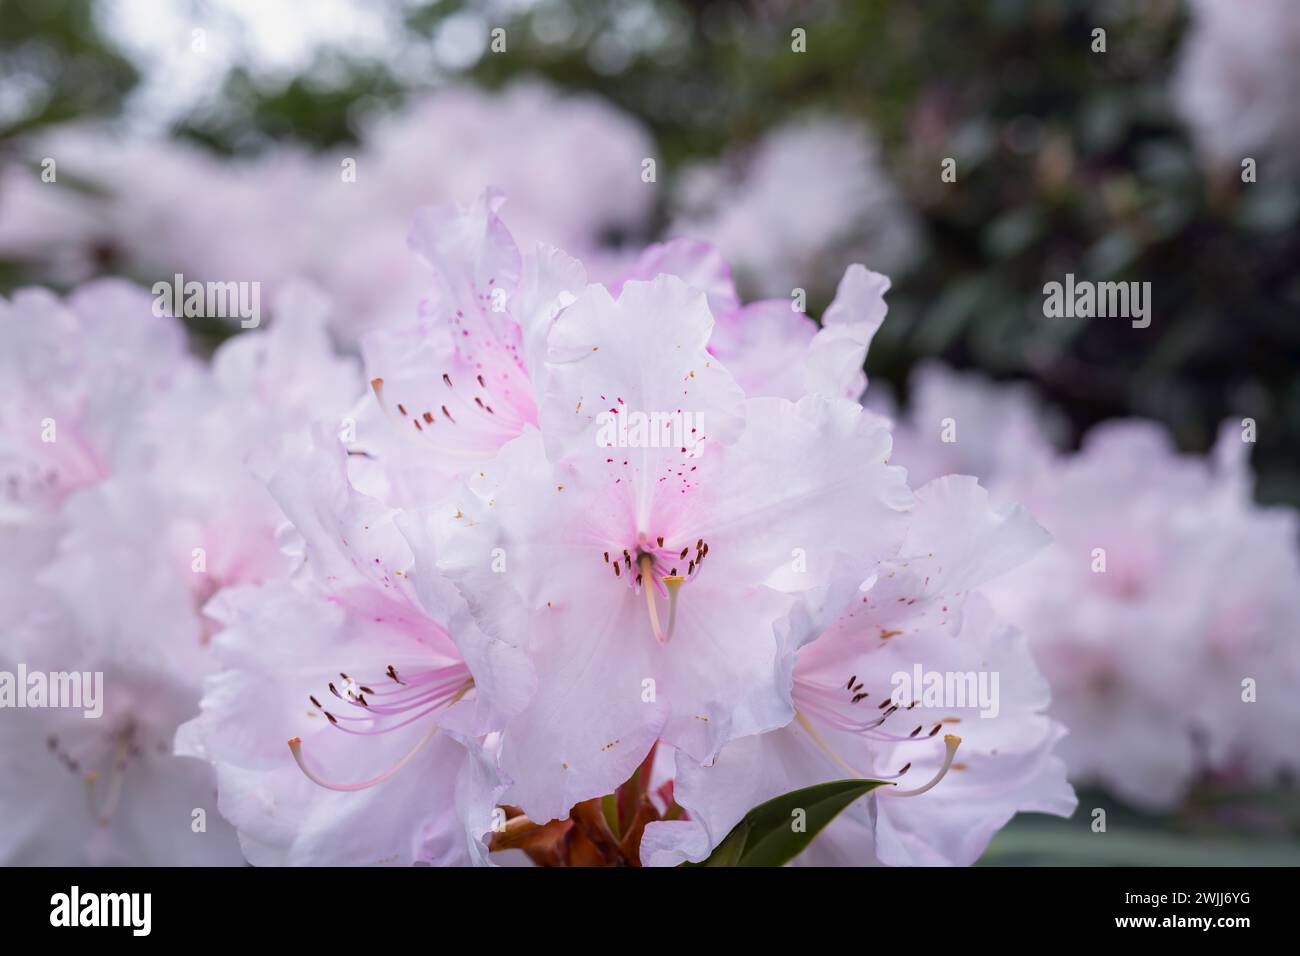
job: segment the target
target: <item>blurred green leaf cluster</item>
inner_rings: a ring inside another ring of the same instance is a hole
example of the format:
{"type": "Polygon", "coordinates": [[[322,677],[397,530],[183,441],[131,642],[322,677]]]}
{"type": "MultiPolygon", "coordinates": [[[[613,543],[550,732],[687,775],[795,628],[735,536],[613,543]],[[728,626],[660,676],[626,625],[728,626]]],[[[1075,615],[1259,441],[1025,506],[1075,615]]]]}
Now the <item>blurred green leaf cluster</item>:
{"type": "Polygon", "coordinates": [[[0,143],[20,133],[44,125],[88,117],[113,115],[120,109],[126,95],[138,80],[138,72],[129,60],[101,35],[92,13],[93,0],[0,0],[0,86],[6,93],[0,115],[0,143]]]}

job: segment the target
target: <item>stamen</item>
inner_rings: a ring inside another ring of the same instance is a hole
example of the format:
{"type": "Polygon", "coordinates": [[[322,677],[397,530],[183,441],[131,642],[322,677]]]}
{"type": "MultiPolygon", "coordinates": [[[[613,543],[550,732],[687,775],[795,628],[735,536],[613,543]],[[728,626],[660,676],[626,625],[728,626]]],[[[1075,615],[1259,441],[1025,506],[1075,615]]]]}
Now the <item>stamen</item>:
{"type": "MultiPolygon", "coordinates": [[[[955,754],[961,742],[961,737],[949,734],[943,737],[946,749],[943,764],[931,780],[917,788],[906,790],[881,790],[882,794],[900,797],[918,796],[927,792],[938,784],[944,777],[952,766],[955,754]]],[[[795,715],[798,723],[810,736],[814,741],[836,764],[856,777],[865,779],[869,777],[845,761],[829,744],[822,736],[801,709],[796,709],[795,715]]],[[[900,777],[912,767],[909,761],[895,777],[900,777]]],[[[874,779],[883,779],[875,775],[874,779]]],[[[903,741],[908,738],[898,738],[903,741]]]]}
{"type": "MultiPolygon", "coordinates": [[[[655,638],[661,645],[666,643],[668,638],[662,630],[660,624],[655,596],[653,588],[647,585],[643,585],[643,590],[645,597],[650,621],[655,638]]],[[[647,578],[653,579],[653,558],[647,554],[642,554],[638,560],[640,575],[643,581],[647,578]]]]}
{"type": "Polygon", "coordinates": [[[98,772],[93,771],[87,772],[84,776],[91,815],[101,827],[108,827],[120,803],[123,792],[127,758],[130,751],[133,728],[129,728],[119,735],[112,759],[106,796],[102,805],[97,806],[95,787],[101,776],[98,772]]]}
{"type": "Polygon", "coordinates": [[[375,786],[390,778],[410,763],[419,752],[438,732],[439,726],[435,723],[413,748],[392,767],[370,780],[355,784],[337,784],[326,781],[319,777],[307,767],[301,751],[302,739],[295,737],[288,741],[289,748],[300,769],[311,781],[326,789],[341,792],[355,792],[375,786]]]}
{"type": "MultiPolygon", "coordinates": [[[[456,458],[474,460],[490,458],[495,455],[495,451],[446,447],[423,440],[426,434],[420,420],[422,418],[428,421],[427,413],[421,413],[418,417],[410,419],[419,433],[415,435],[401,426],[401,422],[394,417],[384,396],[384,379],[378,377],[371,380],[371,388],[386,418],[398,428],[400,434],[407,436],[410,440],[427,449],[456,458]]],[[[403,404],[398,403],[397,408],[404,419],[409,415],[403,404]]],[[[456,423],[445,405],[441,409],[450,422],[456,423]]]]}
{"type": "Polygon", "coordinates": [[[668,592],[669,606],[669,618],[667,634],[665,641],[671,639],[675,630],[675,624],[678,602],[679,591],[685,579],[679,576],[671,575],[662,579],[662,583],[668,592]]]}
{"type": "Polygon", "coordinates": [[[868,779],[868,775],[849,764],[833,749],[801,711],[796,709],[795,716],[799,724],[834,762],[853,776],[862,779],[868,779]]]}
{"type": "Polygon", "coordinates": [[[918,796],[927,792],[940,782],[952,766],[953,760],[962,739],[958,736],[949,734],[944,736],[944,741],[946,749],[944,761],[940,769],[932,779],[922,786],[909,790],[896,790],[884,791],[889,795],[900,797],[907,797],[918,796]]]}
{"type": "MultiPolygon", "coordinates": [[[[332,727],[354,734],[365,736],[381,734],[404,727],[426,717],[438,709],[454,705],[475,685],[471,676],[463,679],[455,693],[445,699],[440,699],[445,691],[437,684],[427,689],[422,689],[413,695],[380,707],[372,707],[362,699],[353,702],[355,706],[361,706],[371,713],[382,711],[385,715],[398,713],[426,704],[433,704],[396,724],[367,731],[353,730],[340,724],[340,720],[349,721],[374,719],[370,717],[361,718],[337,717],[329,711],[324,712],[332,727]]],[[[390,768],[372,779],[356,784],[335,784],[321,778],[307,766],[301,751],[302,741],[297,736],[288,742],[293,757],[305,776],[321,787],[340,792],[352,792],[367,789],[387,780],[411,762],[418,753],[437,734],[439,727],[435,722],[409,752],[390,768]]],[[[392,679],[399,682],[394,669],[390,665],[387,672],[392,679]]]]}
{"type": "Polygon", "coordinates": [[[668,625],[666,630],[661,627],[654,587],[654,557],[643,552],[637,559],[637,565],[640,571],[637,580],[642,583],[653,634],[660,644],[666,644],[674,634],[679,590],[685,579],[677,575],[674,567],[673,573],[660,579],[668,597],[669,607],[668,625]]]}

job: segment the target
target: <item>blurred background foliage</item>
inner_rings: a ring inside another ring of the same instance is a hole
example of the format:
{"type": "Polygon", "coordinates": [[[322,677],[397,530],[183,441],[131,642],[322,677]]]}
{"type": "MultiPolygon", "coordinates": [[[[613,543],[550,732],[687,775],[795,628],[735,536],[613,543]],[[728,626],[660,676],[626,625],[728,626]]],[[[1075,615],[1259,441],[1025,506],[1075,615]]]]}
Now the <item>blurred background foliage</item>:
{"type": "Polygon", "coordinates": [[[100,31],[89,2],[65,2],[61,0],[39,3],[4,0],[0,5],[0,84],[4,108],[0,113],[0,140],[48,124],[117,113],[140,75],[129,59],[100,31]]]}
{"type": "MultiPolygon", "coordinates": [[[[1208,172],[1172,107],[1169,85],[1189,15],[1178,0],[933,0],[929,3],[809,0],[547,0],[499,3],[411,2],[390,3],[395,30],[390,55],[340,44],[316,49],[299,70],[267,74],[250,51],[237,49],[211,89],[164,121],[169,132],[233,155],[288,141],[322,148],[354,139],[363,115],[400,106],[414,92],[460,79],[498,88],[523,75],[542,75],[560,88],[596,92],[643,121],[658,140],[663,182],[690,161],[715,157],[810,109],[863,119],[876,132],[888,171],[921,221],[923,249],[910,270],[893,275],[890,316],[872,348],[868,372],[905,394],[909,369],[932,355],[1004,379],[1027,379],[1069,415],[1077,439],[1093,423],[1121,415],[1162,420],[1185,450],[1205,451],[1221,420],[1254,417],[1259,425],[1255,454],[1260,500],[1300,505],[1300,399],[1300,189],[1262,172],[1258,183],[1242,184],[1237,168],[1208,172]],[[1125,319],[1045,319],[1042,286],[1069,273],[1092,279],[1150,281],[1155,301],[1151,328],[1134,330],[1125,319]],[[507,28],[509,56],[486,52],[487,29],[507,28]],[[807,54],[791,55],[791,29],[807,30],[807,54]],[[1091,52],[1092,29],[1107,29],[1107,53],[1091,52]],[[956,159],[957,182],[940,181],[941,161],[956,159]]],[[[128,115],[147,71],[123,48],[115,5],[88,0],[0,0],[0,154],[19,135],[67,120],[128,115]]],[[[1174,818],[1147,819],[1085,792],[1074,821],[1022,820],[997,837],[985,862],[1297,862],[1295,844],[1242,843],[1250,832],[1300,835],[1295,801],[1206,791],[1174,818]],[[1096,843],[1086,828],[1094,807],[1112,808],[1111,833],[1133,837],[1096,843]]],[[[670,219],[666,189],[646,236],[647,240],[670,219]]],[[[0,263],[0,289],[24,281],[12,264],[0,263]]],[[[809,306],[817,316],[834,290],[814,289],[809,306]]],[[[172,5],[217,18],[221,10],[182,1],[172,5]]]]}

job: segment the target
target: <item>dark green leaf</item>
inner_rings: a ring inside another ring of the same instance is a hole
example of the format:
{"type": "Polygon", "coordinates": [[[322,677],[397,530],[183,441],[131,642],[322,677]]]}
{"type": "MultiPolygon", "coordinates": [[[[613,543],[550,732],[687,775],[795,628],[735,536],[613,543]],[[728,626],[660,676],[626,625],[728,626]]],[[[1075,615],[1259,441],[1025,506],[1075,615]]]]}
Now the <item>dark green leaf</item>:
{"type": "Polygon", "coordinates": [[[844,809],[860,797],[884,783],[877,780],[845,779],[796,790],[766,802],[749,811],[706,860],[696,866],[781,866],[795,857],[844,809]],[[802,818],[795,816],[799,810],[803,812],[802,818]]]}

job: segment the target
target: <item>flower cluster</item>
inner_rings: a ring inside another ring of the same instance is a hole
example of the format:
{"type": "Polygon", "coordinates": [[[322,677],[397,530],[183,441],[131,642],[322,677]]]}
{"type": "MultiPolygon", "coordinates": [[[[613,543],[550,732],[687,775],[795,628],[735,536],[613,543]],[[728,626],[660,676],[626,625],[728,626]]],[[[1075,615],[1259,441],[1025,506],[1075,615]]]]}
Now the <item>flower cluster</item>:
{"type": "MultiPolygon", "coordinates": [[[[886,278],[851,265],[819,325],[781,300],[741,304],[717,250],[688,239],[653,247],[595,284],[581,261],[544,242],[522,249],[502,218],[503,196],[489,189],[471,206],[435,205],[418,213],[409,243],[430,269],[432,289],[410,318],[377,326],[362,341],[367,390],[324,340],[328,307],[299,287],[278,297],[268,327],[235,337],[205,366],[184,354],[178,324],[129,286],[92,284],[65,301],[25,292],[4,308],[24,348],[6,372],[20,398],[5,459],[25,574],[5,581],[25,597],[5,659],[106,672],[105,717],[5,721],[16,752],[41,765],[40,785],[88,805],[84,828],[50,827],[46,812],[72,812],[54,800],[31,807],[5,844],[8,859],[101,859],[140,862],[246,859],[256,864],[476,864],[522,855],[540,865],[673,864],[707,858],[753,805],[798,789],[841,779],[881,781],[818,837],[799,862],[970,864],[1017,810],[1069,813],[1075,801],[1054,746],[1063,734],[1022,636],[998,619],[977,589],[1038,552],[1048,537],[1021,507],[995,505],[974,479],[947,475],[913,490],[892,456],[887,421],[861,406],[863,357],[885,316],[886,278]],[[664,423],[662,430],[605,427],[622,419],[664,423]],[[60,429],[47,443],[32,431],[47,417],[60,429]],[[982,690],[953,699],[953,676],[982,690]]],[[[5,775],[14,803],[37,777],[5,775]]]]}
{"type": "Polygon", "coordinates": [[[360,144],[320,154],[280,145],[248,158],[228,160],[174,140],[133,138],[95,127],[60,128],[26,145],[24,162],[0,168],[0,256],[29,261],[62,285],[99,272],[170,277],[176,272],[201,281],[233,277],[260,282],[271,296],[288,279],[308,279],[330,295],[336,332],[352,340],[371,324],[407,315],[424,281],[401,242],[414,208],[474,193],[487,182],[511,191],[510,228],[530,242],[546,238],[598,263],[619,258],[606,239],[638,235],[649,215],[652,193],[640,177],[643,160],[656,156],[653,141],[635,120],[593,97],[560,94],[541,84],[519,83],[495,95],[457,86],[415,98],[402,112],[360,126],[360,144]],[[41,181],[42,163],[52,162],[53,181],[41,181]]]}
{"type": "Polygon", "coordinates": [[[9,682],[1,688],[4,770],[0,793],[6,813],[0,844],[5,862],[49,864],[240,862],[233,831],[215,814],[199,813],[212,804],[212,775],[198,763],[173,755],[175,728],[194,713],[215,627],[202,608],[222,587],[288,575],[292,565],[275,541],[282,517],[257,474],[290,450],[296,424],[317,414],[343,416],[357,388],[354,364],[333,356],[323,330],[325,304],[305,287],[287,287],[277,300],[275,329],[231,340],[206,365],[187,354],[183,328],[173,317],[155,315],[150,295],[123,282],[104,280],[84,286],[64,301],[42,290],[22,290],[0,307],[6,349],[0,367],[6,399],[4,441],[0,449],[4,550],[1,663],[9,682]],[[22,671],[87,677],[102,687],[94,718],[12,679],[22,671]]]}
{"type": "Polygon", "coordinates": [[[1076,783],[1101,784],[1131,804],[1151,811],[1174,809],[1198,780],[1214,779],[1265,786],[1300,770],[1295,694],[1300,685],[1300,645],[1292,626],[1300,614],[1300,562],[1295,511],[1256,506],[1246,458],[1253,439],[1254,421],[1225,422],[1209,459],[1177,454],[1166,432],[1152,423],[1133,420],[1104,423],[1088,433],[1077,453],[1054,448],[1059,422],[1021,386],[1000,386],[930,364],[913,375],[911,412],[895,425],[896,460],[914,474],[967,471],[988,482],[995,496],[1021,501],[1052,536],[1052,545],[986,590],[1002,616],[1024,630],[1053,690],[1052,713],[1070,729],[1061,749],[1076,783]]]}

